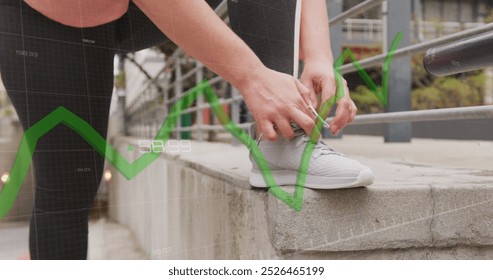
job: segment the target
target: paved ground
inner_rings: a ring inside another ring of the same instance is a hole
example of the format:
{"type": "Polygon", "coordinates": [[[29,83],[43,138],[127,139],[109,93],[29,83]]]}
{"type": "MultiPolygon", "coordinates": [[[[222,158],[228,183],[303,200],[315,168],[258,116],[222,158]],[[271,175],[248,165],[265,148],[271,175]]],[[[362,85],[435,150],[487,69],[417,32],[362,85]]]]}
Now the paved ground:
{"type": "Polygon", "coordinates": [[[465,141],[422,139],[413,139],[411,143],[384,143],[383,138],[379,137],[363,136],[346,136],[342,139],[328,140],[328,143],[349,155],[380,160],[387,160],[390,162],[411,165],[414,163],[429,166],[457,168],[460,169],[480,169],[493,171],[493,165],[490,163],[493,155],[493,141],[465,141]]]}
{"type": "Polygon", "coordinates": [[[401,181],[413,184],[420,183],[432,184],[436,183],[440,184],[477,183],[493,185],[493,164],[491,164],[493,156],[493,141],[455,141],[447,140],[415,139],[410,143],[384,143],[382,138],[378,137],[348,136],[341,140],[331,140],[330,143],[337,149],[342,151],[348,155],[357,157],[372,168],[375,172],[376,184],[390,184],[401,181]]]}
{"type": "MultiPolygon", "coordinates": [[[[493,154],[493,141],[463,141],[416,139],[409,143],[384,144],[381,137],[346,136],[342,139],[332,139],[327,141],[329,145],[349,156],[354,157],[374,169],[376,179],[375,187],[395,185],[396,181],[401,186],[420,184],[481,184],[493,186],[493,166],[491,162],[493,154]]],[[[90,242],[89,259],[144,259],[145,257],[130,231],[120,225],[103,220],[90,222],[90,242]]],[[[244,147],[235,147],[228,145],[200,143],[192,142],[192,153],[179,156],[222,173],[243,177],[248,176],[250,166],[246,158],[247,152],[244,147]],[[217,151],[214,162],[210,160],[211,151],[217,151]]],[[[0,222],[0,259],[15,259],[24,255],[27,251],[27,223],[17,222],[0,222]]]]}
{"type": "MultiPolygon", "coordinates": [[[[89,251],[88,258],[93,260],[104,259],[145,259],[147,258],[140,249],[132,233],[126,228],[115,223],[110,222],[105,219],[95,220],[90,222],[89,233],[89,251]]],[[[19,259],[26,259],[28,251],[28,222],[14,222],[6,223],[4,222],[0,224],[0,260],[19,259]]]]}

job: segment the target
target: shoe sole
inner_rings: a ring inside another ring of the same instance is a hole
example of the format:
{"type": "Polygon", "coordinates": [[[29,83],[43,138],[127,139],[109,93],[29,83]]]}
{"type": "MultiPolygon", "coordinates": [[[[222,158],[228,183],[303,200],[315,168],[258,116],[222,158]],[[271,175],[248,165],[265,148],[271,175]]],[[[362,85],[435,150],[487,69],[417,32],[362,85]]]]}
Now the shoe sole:
{"type": "MultiPolygon", "coordinates": [[[[363,169],[357,177],[345,177],[329,178],[320,176],[308,175],[307,174],[305,184],[303,187],[313,189],[340,189],[362,187],[370,186],[373,182],[373,175],[371,171],[363,169]]],[[[291,171],[271,171],[277,185],[282,186],[296,186],[297,172],[291,171]]],[[[262,175],[258,170],[252,170],[252,172],[249,181],[251,186],[257,188],[268,188],[262,175]]]]}

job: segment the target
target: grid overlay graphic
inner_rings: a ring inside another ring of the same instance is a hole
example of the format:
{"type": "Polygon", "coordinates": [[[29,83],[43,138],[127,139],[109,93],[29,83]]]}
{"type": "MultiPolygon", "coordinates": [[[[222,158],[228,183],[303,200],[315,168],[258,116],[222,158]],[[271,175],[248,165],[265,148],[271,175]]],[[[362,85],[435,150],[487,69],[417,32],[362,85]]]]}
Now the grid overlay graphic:
{"type": "MultiPolygon", "coordinates": [[[[113,59],[115,53],[131,52],[163,42],[167,38],[131,3],[128,13],[117,21],[91,28],[74,28],[60,24],[47,18],[20,0],[0,0],[0,72],[11,101],[18,114],[23,128],[28,129],[61,105],[84,119],[100,134],[105,138],[108,122],[108,113],[113,84],[113,59]]],[[[33,197],[34,205],[30,229],[30,249],[32,258],[85,258],[87,247],[87,215],[93,206],[97,214],[101,212],[99,201],[96,196],[105,160],[76,133],[65,127],[59,125],[38,141],[33,157],[33,166],[30,170],[30,191],[33,197]]],[[[245,34],[239,33],[250,45],[255,45],[255,40],[268,40],[268,50],[261,46],[251,48],[271,67],[281,71],[290,72],[292,63],[292,35],[289,26],[293,24],[295,0],[283,1],[240,1],[237,13],[236,23],[241,24],[244,30],[248,30],[248,25],[257,23],[264,27],[245,34]],[[289,32],[287,41],[282,38],[282,32],[274,32],[281,27],[289,32]],[[282,15],[277,22],[272,20],[272,13],[282,15]],[[257,14],[244,13],[253,5],[257,14]],[[252,22],[247,25],[246,20],[252,22]]],[[[11,158],[15,147],[0,151],[11,158]]],[[[13,219],[23,217],[14,215],[13,219]]]]}

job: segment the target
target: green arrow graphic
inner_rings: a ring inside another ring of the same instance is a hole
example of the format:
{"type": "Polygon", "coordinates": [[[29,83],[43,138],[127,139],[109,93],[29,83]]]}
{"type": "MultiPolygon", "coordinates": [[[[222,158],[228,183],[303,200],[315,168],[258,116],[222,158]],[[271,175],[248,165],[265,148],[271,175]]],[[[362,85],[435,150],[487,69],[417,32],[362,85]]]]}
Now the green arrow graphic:
{"type": "MultiPolygon", "coordinates": [[[[83,138],[120,173],[129,180],[135,177],[161,155],[154,152],[144,154],[132,163],[130,163],[94,129],[91,125],[81,118],[63,107],[59,107],[25,131],[20,143],[18,151],[13,167],[4,187],[0,194],[0,218],[4,217],[11,208],[28,171],[36,145],[38,140],[58,125],[63,124],[75,131],[83,138]]],[[[204,94],[208,102],[224,128],[250,149],[267,183],[271,187],[269,191],[281,200],[296,210],[301,210],[303,196],[302,187],[296,188],[295,196],[291,196],[276,184],[269,167],[262,153],[252,138],[240,128],[230,120],[208,82],[204,81],[186,93],[172,108],[155,139],[165,142],[169,139],[170,135],[173,130],[182,111],[191,106],[200,94],[204,94]]],[[[305,154],[311,154],[314,144],[307,145],[305,154]]],[[[297,185],[302,186],[304,182],[304,176],[299,176],[297,185]]],[[[302,157],[309,163],[310,155],[302,157]]]]}
{"type": "MultiPolygon", "coordinates": [[[[0,219],[4,217],[11,208],[29,169],[37,142],[42,137],[58,125],[63,124],[75,131],[83,138],[120,173],[129,180],[135,177],[159,157],[160,153],[153,152],[144,154],[131,164],[95,130],[91,125],[81,118],[63,107],[59,107],[25,131],[21,140],[16,158],[12,169],[3,189],[0,193],[0,219]]],[[[227,115],[213,90],[207,81],[203,81],[194,88],[188,91],[172,108],[170,113],[156,135],[155,140],[166,142],[174,129],[182,111],[190,107],[200,94],[203,94],[223,127],[249,149],[262,174],[270,193],[297,211],[301,211],[304,191],[304,184],[310,160],[316,141],[309,141],[306,145],[300,162],[294,195],[291,195],[277,185],[263,154],[253,139],[233,122],[227,115]]],[[[319,114],[325,119],[333,105],[344,96],[344,90],[340,68],[345,58],[349,56],[360,74],[368,76],[364,81],[373,83],[361,66],[354,58],[350,52],[346,52],[335,63],[335,69],[337,90],[336,94],[322,105],[319,114]]],[[[384,104],[387,104],[388,92],[388,72],[393,53],[403,34],[399,33],[393,43],[388,57],[384,64],[384,89],[382,93],[372,86],[374,92],[384,104]]],[[[316,127],[309,138],[318,140],[322,126],[322,121],[316,120],[316,127]]]]}
{"type": "Polygon", "coordinates": [[[365,83],[373,93],[384,106],[388,106],[388,93],[390,65],[392,60],[394,56],[395,51],[403,37],[403,32],[398,32],[396,36],[393,40],[389,49],[389,51],[383,64],[382,75],[382,89],[380,90],[356,58],[353,52],[349,48],[345,49],[341,55],[337,59],[334,64],[334,67],[337,73],[341,74],[341,68],[345,60],[349,59],[358,73],[365,83]]]}

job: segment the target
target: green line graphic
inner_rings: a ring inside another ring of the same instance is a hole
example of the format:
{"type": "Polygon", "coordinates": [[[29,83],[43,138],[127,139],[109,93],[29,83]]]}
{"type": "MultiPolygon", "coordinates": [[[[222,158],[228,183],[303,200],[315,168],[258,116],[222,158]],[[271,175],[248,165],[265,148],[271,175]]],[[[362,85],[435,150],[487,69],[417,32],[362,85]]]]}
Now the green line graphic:
{"type": "MultiPolygon", "coordinates": [[[[28,172],[35,148],[38,140],[58,125],[63,124],[75,131],[84,139],[120,173],[129,180],[135,177],[159,157],[160,153],[153,152],[144,154],[131,164],[95,130],[91,125],[81,118],[63,107],[59,107],[25,131],[20,143],[18,151],[13,167],[4,187],[0,194],[0,218],[4,217],[11,208],[15,200],[19,190],[28,172]]],[[[172,108],[161,128],[154,139],[166,143],[175,127],[178,119],[182,111],[190,107],[200,94],[204,94],[223,127],[251,150],[258,165],[262,171],[263,176],[271,187],[270,192],[296,210],[301,210],[302,196],[290,197],[288,193],[282,190],[275,182],[265,158],[253,139],[233,122],[227,115],[212,88],[207,81],[203,81],[184,95],[172,108]]],[[[304,179],[300,178],[299,185],[303,185],[304,179]]]]}
{"type": "Polygon", "coordinates": [[[373,81],[369,75],[361,65],[356,58],[352,51],[348,48],[344,50],[344,51],[337,59],[334,66],[337,74],[341,75],[341,68],[345,60],[349,58],[351,62],[356,69],[359,74],[371,91],[375,94],[378,99],[384,106],[388,106],[388,93],[390,65],[393,58],[396,50],[403,36],[403,32],[398,32],[396,36],[393,40],[389,49],[389,53],[386,58],[383,64],[382,83],[382,90],[379,90],[377,86],[373,81]]]}
{"type": "MultiPolygon", "coordinates": [[[[79,134],[84,139],[120,173],[128,180],[135,177],[159,157],[161,153],[153,152],[144,154],[131,164],[94,129],[91,125],[81,118],[63,107],[59,107],[25,131],[21,140],[16,158],[12,169],[3,189],[0,193],[0,219],[6,215],[13,205],[22,184],[27,174],[37,142],[40,138],[60,124],[65,125],[79,134]]],[[[300,163],[294,194],[292,195],[285,191],[276,183],[265,158],[254,140],[228,117],[212,88],[207,81],[203,81],[194,88],[188,91],[172,108],[170,112],[154,139],[166,143],[175,127],[182,111],[190,107],[200,94],[203,94],[223,127],[249,149],[262,174],[270,193],[297,211],[301,211],[304,192],[304,184],[311,156],[323,125],[320,120],[316,120],[316,125],[304,150],[300,163]]],[[[351,52],[345,51],[343,55],[336,60],[335,67],[337,90],[336,94],[322,105],[319,114],[326,119],[331,107],[344,95],[340,68],[345,58],[350,57],[358,71],[364,78],[365,82],[374,84],[369,76],[355,59],[351,52]]],[[[384,91],[380,92],[376,90],[376,85],[372,88],[383,103],[387,105],[388,91],[388,72],[393,53],[403,34],[399,33],[393,43],[389,56],[384,65],[384,91]]]]}

